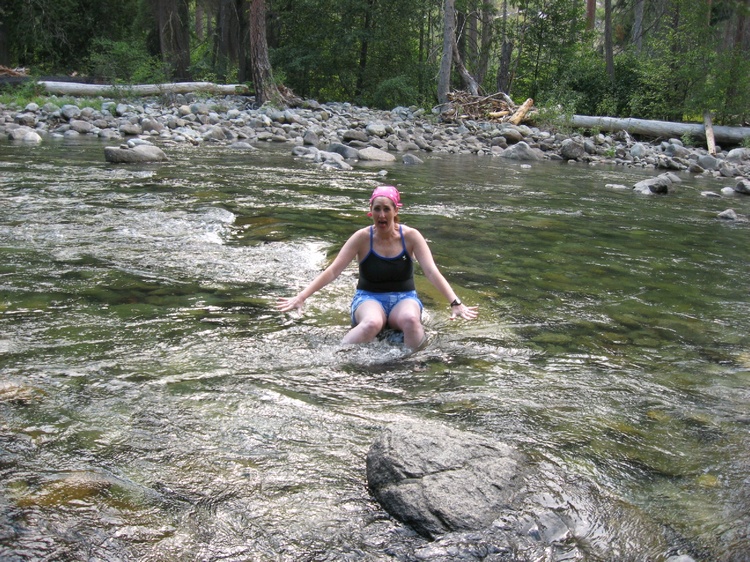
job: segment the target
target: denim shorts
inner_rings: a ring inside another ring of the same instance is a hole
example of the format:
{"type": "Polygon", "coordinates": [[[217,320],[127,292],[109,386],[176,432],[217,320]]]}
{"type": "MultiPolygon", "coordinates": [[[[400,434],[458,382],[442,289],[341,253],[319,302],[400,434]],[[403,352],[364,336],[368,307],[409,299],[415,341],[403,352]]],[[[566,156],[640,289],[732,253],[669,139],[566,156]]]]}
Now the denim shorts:
{"type": "Polygon", "coordinates": [[[416,291],[394,292],[379,293],[361,290],[357,290],[353,298],[351,306],[351,318],[352,326],[356,326],[355,313],[358,307],[364,302],[370,300],[377,301],[382,307],[387,318],[395,306],[403,300],[408,299],[416,300],[422,312],[423,308],[423,304],[419,298],[416,291]]]}

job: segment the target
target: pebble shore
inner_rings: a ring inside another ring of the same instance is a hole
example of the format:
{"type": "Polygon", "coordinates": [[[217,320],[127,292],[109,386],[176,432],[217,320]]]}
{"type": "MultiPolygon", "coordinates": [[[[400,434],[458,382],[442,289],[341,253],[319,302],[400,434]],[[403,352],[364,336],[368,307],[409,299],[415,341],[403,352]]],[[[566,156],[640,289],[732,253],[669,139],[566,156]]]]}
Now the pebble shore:
{"type": "Polygon", "coordinates": [[[198,146],[209,142],[251,151],[262,143],[289,143],[294,156],[308,159],[329,167],[348,169],[356,160],[393,161],[400,160],[407,164],[419,164],[426,153],[455,153],[508,158],[521,161],[554,160],[591,165],[605,164],[654,169],[656,177],[642,185],[626,186],[644,194],[669,193],[680,181],[679,172],[716,178],[725,184],[715,193],[706,192],[705,196],[725,196],[750,193],[750,148],[718,149],[714,156],[704,148],[686,147],[680,139],[661,140],[657,142],[638,141],[623,131],[613,134],[548,131],[534,126],[471,120],[454,123],[441,122],[438,116],[417,107],[397,107],[390,111],[376,110],[345,103],[319,103],[310,99],[294,108],[282,110],[266,106],[254,108],[252,97],[229,95],[209,98],[179,94],[125,101],[101,100],[101,110],[93,109],[89,99],[57,99],[53,96],[42,106],[32,102],[24,108],[0,105],[0,135],[16,142],[39,143],[49,139],[92,135],[118,143],[105,157],[111,162],[156,161],[168,158],[161,148],[186,143],[198,146]]]}

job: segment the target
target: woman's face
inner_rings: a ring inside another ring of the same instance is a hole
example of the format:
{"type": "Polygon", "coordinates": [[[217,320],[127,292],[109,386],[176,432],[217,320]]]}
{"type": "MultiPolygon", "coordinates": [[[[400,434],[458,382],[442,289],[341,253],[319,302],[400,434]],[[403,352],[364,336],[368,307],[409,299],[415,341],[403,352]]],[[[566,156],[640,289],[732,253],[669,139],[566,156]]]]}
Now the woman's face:
{"type": "Polygon", "coordinates": [[[392,226],[397,214],[396,208],[393,202],[387,197],[376,197],[371,204],[371,211],[374,224],[379,228],[386,229],[392,226]]]}

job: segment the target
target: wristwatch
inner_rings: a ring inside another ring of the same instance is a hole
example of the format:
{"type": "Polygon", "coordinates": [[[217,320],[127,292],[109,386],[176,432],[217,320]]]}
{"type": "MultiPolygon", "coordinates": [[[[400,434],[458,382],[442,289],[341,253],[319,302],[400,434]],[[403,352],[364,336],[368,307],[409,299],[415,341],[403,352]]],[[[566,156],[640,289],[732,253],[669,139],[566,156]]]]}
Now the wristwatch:
{"type": "Polygon", "coordinates": [[[452,302],[450,303],[450,307],[458,306],[462,304],[462,303],[459,298],[457,298],[452,302]]]}

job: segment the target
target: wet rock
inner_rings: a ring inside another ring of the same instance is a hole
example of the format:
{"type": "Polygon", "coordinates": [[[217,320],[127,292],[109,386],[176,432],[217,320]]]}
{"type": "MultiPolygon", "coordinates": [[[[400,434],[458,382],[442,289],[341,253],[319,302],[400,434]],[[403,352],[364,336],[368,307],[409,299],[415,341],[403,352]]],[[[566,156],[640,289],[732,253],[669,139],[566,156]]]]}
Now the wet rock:
{"type": "Polygon", "coordinates": [[[384,151],[375,147],[365,147],[358,151],[359,160],[370,161],[391,162],[397,160],[394,155],[384,151]]]}
{"type": "Polygon", "coordinates": [[[77,119],[81,114],[81,109],[76,105],[71,104],[67,104],[62,106],[61,110],[61,114],[66,120],[77,119]]]}
{"type": "Polygon", "coordinates": [[[367,457],[367,477],[369,486],[373,494],[385,510],[423,535],[432,538],[447,532],[477,530],[488,527],[499,514],[502,508],[517,501],[523,489],[522,455],[509,446],[447,428],[415,425],[403,426],[396,425],[382,433],[370,448],[367,457]]]}
{"type": "Polygon", "coordinates": [[[71,119],[69,124],[70,124],[71,129],[75,131],[80,134],[86,134],[90,133],[94,130],[95,126],[91,122],[83,120],[75,119],[71,119]]]}
{"type": "Polygon", "coordinates": [[[697,163],[700,167],[704,169],[713,171],[718,169],[719,161],[715,156],[708,154],[703,154],[698,156],[697,163]]]}
{"type": "Polygon", "coordinates": [[[560,146],[560,153],[563,158],[567,160],[580,160],[584,156],[585,152],[584,146],[572,139],[565,139],[560,146]]]}
{"type": "Polygon", "coordinates": [[[410,554],[398,558],[447,562],[489,560],[522,562],[544,560],[648,560],[658,553],[681,555],[690,552],[681,537],[653,521],[641,511],[601,493],[596,485],[548,462],[535,463],[510,445],[434,423],[401,421],[393,424],[375,439],[367,455],[367,478],[370,489],[385,511],[431,540],[410,554]]]}
{"type": "Polygon", "coordinates": [[[407,165],[411,165],[422,164],[425,162],[414,154],[405,154],[402,159],[403,163],[407,165]]]}
{"type": "Polygon", "coordinates": [[[8,132],[8,139],[10,140],[33,144],[37,144],[42,142],[42,137],[34,130],[26,126],[20,126],[20,127],[13,129],[8,132]]]}
{"type": "Polygon", "coordinates": [[[732,209],[728,209],[718,214],[718,218],[726,220],[731,220],[733,221],[738,219],[738,216],[736,212],[732,209]]]}
{"type": "Polygon", "coordinates": [[[125,146],[115,147],[105,147],[104,151],[105,155],[105,161],[113,163],[142,163],[167,161],[168,157],[160,148],[149,144],[139,144],[132,147],[125,146]]]}
{"type": "Polygon", "coordinates": [[[339,143],[331,143],[328,147],[329,151],[338,153],[342,155],[345,159],[355,160],[359,158],[359,152],[356,148],[352,147],[339,143]]]}
{"type": "Polygon", "coordinates": [[[736,162],[738,163],[743,162],[750,161],[750,148],[740,147],[742,148],[736,148],[729,151],[726,156],[726,159],[731,162],[736,162]]]}
{"type": "Polygon", "coordinates": [[[654,194],[666,194],[673,191],[676,175],[665,173],[653,178],[649,178],[636,183],[633,188],[636,193],[647,195],[654,194]]]}
{"type": "Polygon", "coordinates": [[[501,155],[502,157],[515,160],[526,161],[540,160],[542,157],[539,151],[532,149],[525,141],[521,141],[516,144],[503,151],[501,155]]]}
{"type": "Polygon", "coordinates": [[[734,187],[734,190],[738,193],[746,194],[750,195],[750,180],[742,178],[737,183],[734,187]]]}

